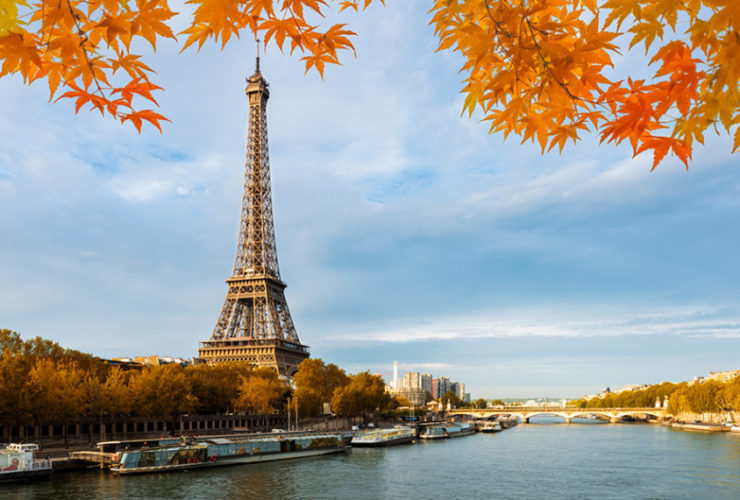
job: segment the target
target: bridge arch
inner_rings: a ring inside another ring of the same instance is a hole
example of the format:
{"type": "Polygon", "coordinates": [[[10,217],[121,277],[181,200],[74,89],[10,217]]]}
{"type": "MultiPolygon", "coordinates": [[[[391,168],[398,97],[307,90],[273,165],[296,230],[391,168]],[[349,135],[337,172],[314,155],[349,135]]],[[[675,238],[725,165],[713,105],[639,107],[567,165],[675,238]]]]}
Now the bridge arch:
{"type": "Polygon", "coordinates": [[[626,416],[632,416],[643,415],[651,417],[656,420],[661,420],[662,416],[656,412],[652,412],[644,410],[638,411],[626,411],[616,412],[615,418],[620,419],[626,416]]]}
{"type": "Polygon", "coordinates": [[[522,418],[524,419],[526,415],[526,419],[528,420],[533,417],[540,416],[557,416],[562,418],[568,421],[569,417],[566,413],[557,411],[537,410],[539,411],[527,412],[522,418]]]}
{"type": "Polygon", "coordinates": [[[611,413],[600,411],[586,411],[579,413],[575,413],[571,415],[571,418],[587,418],[587,416],[593,415],[598,416],[608,421],[613,419],[614,415],[611,413]]]}

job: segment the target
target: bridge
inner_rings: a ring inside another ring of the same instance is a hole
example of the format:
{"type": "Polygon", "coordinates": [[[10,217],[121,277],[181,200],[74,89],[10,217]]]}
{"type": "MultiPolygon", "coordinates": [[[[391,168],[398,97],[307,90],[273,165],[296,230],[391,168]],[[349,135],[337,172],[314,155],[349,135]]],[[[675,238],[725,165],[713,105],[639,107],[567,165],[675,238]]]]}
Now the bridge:
{"type": "Polygon", "coordinates": [[[519,418],[522,423],[528,423],[531,417],[542,415],[558,416],[564,418],[566,423],[571,423],[573,418],[587,418],[593,416],[615,423],[625,417],[647,416],[660,421],[668,415],[666,408],[611,408],[537,407],[512,406],[508,407],[481,409],[461,409],[447,410],[446,414],[450,416],[459,415],[465,415],[475,418],[485,418],[497,415],[509,415],[519,418]]]}

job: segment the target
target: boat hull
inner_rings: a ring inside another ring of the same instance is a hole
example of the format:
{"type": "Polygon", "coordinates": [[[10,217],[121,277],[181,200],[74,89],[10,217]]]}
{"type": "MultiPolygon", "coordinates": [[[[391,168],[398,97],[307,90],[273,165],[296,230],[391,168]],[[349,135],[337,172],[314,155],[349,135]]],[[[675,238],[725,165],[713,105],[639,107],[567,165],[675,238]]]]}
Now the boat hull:
{"type": "Polygon", "coordinates": [[[0,484],[14,482],[37,481],[45,480],[49,479],[52,473],[52,468],[42,469],[20,471],[6,472],[0,473],[0,484]]]}
{"type": "Polygon", "coordinates": [[[473,427],[473,429],[461,430],[463,431],[455,432],[449,432],[448,430],[448,434],[449,438],[461,437],[464,436],[474,434],[476,433],[476,431],[473,427]]]}
{"type": "Polygon", "coordinates": [[[406,436],[408,437],[399,438],[391,440],[377,441],[352,441],[352,447],[385,447],[398,445],[411,443],[415,440],[413,436],[406,436]]]}

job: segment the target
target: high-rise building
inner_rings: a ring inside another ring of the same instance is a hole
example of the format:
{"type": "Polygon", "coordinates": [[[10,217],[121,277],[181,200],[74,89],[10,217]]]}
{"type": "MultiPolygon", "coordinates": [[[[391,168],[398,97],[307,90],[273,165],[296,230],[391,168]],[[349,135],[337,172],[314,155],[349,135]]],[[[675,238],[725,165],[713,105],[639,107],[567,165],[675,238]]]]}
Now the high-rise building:
{"type": "Polygon", "coordinates": [[[437,385],[436,394],[432,394],[435,398],[439,398],[443,396],[447,392],[450,390],[450,385],[451,383],[448,377],[443,376],[436,379],[437,385]]]}
{"type": "Polygon", "coordinates": [[[421,380],[419,372],[406,372],[404,375],[404,389],[409,390],[416,390],[421,389],[421,380]]]}
{"type": "Polygon", "coordinates": [[[399,389],[398,384],[398,361],[394,361],[393,366],[393,379],[392,386],[394,391],[396,391],[399,389]]]}
{"type": "Polygon", "coordinates": [[[421,389],[426,392],[432,393],[432,375],[427,373],[428,374],[422,374],[421,377],[421,389]]]}

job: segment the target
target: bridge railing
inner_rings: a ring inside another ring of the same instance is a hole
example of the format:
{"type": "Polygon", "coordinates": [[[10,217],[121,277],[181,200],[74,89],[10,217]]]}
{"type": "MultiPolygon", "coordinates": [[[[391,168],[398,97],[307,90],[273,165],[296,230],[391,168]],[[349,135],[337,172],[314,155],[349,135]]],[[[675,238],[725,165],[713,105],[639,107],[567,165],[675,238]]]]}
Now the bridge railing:
{"type": "Polygon", "coordinates": [[[534,411],[551,412],[586,413],[615,412],[625,411],[626,412],[658,412],[662,413],[666,411],[666,408],[644,407],[594,408],[558,407],[538,407],[516,406],[508,406],[504,407],[479,409],[467,408],[448,410],[450,412],[464,412],[469,413],[486,412],[490,413],[523,412],[529,413],[534,411]]]}

